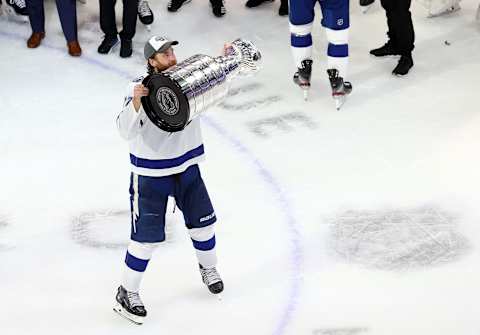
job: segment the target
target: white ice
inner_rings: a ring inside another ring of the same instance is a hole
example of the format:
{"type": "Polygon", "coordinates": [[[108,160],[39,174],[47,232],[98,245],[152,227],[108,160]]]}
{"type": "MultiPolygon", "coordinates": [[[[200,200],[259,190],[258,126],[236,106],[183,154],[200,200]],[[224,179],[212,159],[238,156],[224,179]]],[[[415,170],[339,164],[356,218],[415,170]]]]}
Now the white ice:
{"type": "Polygon", "coordinates": [[[341,111],[335,111],[325,72],[325,37],[318,20],[314,26],[315,56],[313,84],[308,103],[290,80],[294,71],[289,45],[288,19],[277,16],[278,2],[247,11],[242,0],[227,0],[228,13],[222,20],[212,17],[207,0],[195,0],[176,14],[166,12],[166,1],[150,1],[156,16],[151,32],[178,38],[177,56],[180,60],[197,53],[219,54],[224,42],[240,37],[253,40],[264,54],[264,69],[254,78],[235,82],[231,98],[202,116],[207,160],[200,166],[219,219],[217,233],[219,266],[226,288],[221,301],[210,295],[201,282],[194,253],[178,212],[168,214],[168,241],[157,251],[147,270],[141,293],[149,314],[144,326],[132,325],[112,312],[115,291],[121,275],[126,242],[129,238],[128,149],[116,131],[114,120],[122,104],[126,83],[145,70],[141,49],[149,34],[139,22],[132,59],[119,59],[117,52],[104,57],[95,51],[101,39],[98,18],[98,1],[90,1],[85,5],[78,4],[79,40],[84,52],[81,58],[68,57],[54,2],[46,1],[46,38],[36,51],[26,48],[31,26],[0,16],[0,186],[0,222],[9,222],[0,226],[0,335],[69,334],[241,334],[480,335],[480,252],[480,112],[478,95],[480,86],[480,28],[474,17],[478,2],[463,0],[462,10],[445,17],[426,19],[426,9],[413,3],[416,33],[415,66],[405,79],[391,76],[396,59],[372,59],[367,51],[385,43],[385,16],[378,2],[365,16],[352,0],[350,78],[355,90],[341,111]],[[371,211],[408,210],[425,207],[456,216],[459,232],[469,240],[470,248],[460,259],[445,264],[394,271],[374,269],[341,258],[332,249],[331,219],[346,211],[371,211]],[[88,222],[90,240],[83,243],[71,231],[79,219],[88,222]],[[111,247],[96,247],[94,241],[111,247]]]}

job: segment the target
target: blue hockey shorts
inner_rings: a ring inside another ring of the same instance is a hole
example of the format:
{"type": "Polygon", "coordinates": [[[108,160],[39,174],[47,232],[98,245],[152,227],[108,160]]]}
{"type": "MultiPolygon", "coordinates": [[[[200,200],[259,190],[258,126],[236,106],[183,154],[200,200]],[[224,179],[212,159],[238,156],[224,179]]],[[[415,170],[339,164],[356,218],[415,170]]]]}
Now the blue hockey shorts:
{"type": "Polygon", "coordinates": [[[161,242],[165,240],[165,219],[168,197],[173,196],[178,207],[183,213],[185,224],[188,229],[205,227],[214,223],[216,219],[213,207],[206,188],[200,173],[198,165],[193,165],[183,172],[178,174],[161,177],[156,177],[142,176],[132,173],[130,180],[131,224],[131,239],[138,242],[143,242],[150,243],[161,242]]]}

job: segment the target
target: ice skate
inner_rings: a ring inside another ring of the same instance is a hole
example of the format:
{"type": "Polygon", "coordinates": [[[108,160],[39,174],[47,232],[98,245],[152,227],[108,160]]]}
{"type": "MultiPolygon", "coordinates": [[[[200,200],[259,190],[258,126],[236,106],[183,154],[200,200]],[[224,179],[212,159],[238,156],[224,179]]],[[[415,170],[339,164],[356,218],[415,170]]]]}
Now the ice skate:
{"type": "Polygon", "coordinates": [[[151,24],[152,24],[154,20],[154,16],[152,11],[149,5],[147,0],[140,0],[138,3],[137,11],[138,13],[138,17],[141,22],[150,33],[151,30],[151,24]]]}
{"type": "Polygon", "coordinates": [[[203,283],[207,286],[210,292],[214,294],[218,294],[222,292],[224,288],[223,281],[222,281],[220,276],[215,267],[209,268],[205,268],[201,265],[199,263],[200,275],[201,273],[203,283]]]}
{"type": "Polygon", "coordinates": [[[313,60],[308,59],[301,61],[301,66],[295,74],[294,73],[293,80],[295,84],[296,84],[303,90],[304,100],[308,100],[308,95],[311,84],[311,76],[313,60]]]}
{"type": "Polygon", "coordinates": [[[0,15],[5,15],[7,19],[14,21],[19,21],[17,22],[25,23],[29,22],[28,14],[25,0],[5,0],[6,4],[1,3],[0,11],[0,15]]]}
{"type": "Polygon", "coordinates": [[[167,6],[167,10],[171,12],[177,12],[183,5],[188,3],[192,1],[190,0],[170,0],[167,6]]]}
{"type": "Polygon", "coordinates": [[[145,318],[147,313],[144,307],[143,303],[140,298],[138,292],[130,292],[126,290],[123,286],[119,286],[116,298],[116,302],[113,308],[114,311],[123,317],[134,323],[139,325],[143,324],[145,318]]]}
{"type": "Polygon", "coordinates": [[[338,111],[342,107],[346,100],[346,97],[350,94],[352,90],[352,86],[350,82],[345,81],[339,74],[338,70],[334,69],[328,69],[327,71],[329,78],[332,90],[332,96],[335,102],[336,108],[338,111]]]}

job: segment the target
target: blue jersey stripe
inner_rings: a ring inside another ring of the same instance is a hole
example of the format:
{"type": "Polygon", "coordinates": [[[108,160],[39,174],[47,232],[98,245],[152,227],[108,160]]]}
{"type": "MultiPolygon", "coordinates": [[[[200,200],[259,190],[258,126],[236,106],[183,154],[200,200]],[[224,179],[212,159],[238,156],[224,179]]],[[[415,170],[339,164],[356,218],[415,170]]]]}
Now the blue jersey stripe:
{"type": "Polygon", "coordinates": [[[330,43],[329,42],[327,53],[328,56],[333,57],[348,57],[349,53],[348,46],[348,44],[344,44],[338,45],[330,43]]]}
{"type": "Polygon", "coordinates": [[[299,35],[291,34],[291,46],[296,47],[307,47],[312,46],[312,38],[311,34],[301,36],[299,35]]]}
{"type": "Polygon", "coordinates": [[[202,241],[202,242],[192,239],[193,244],[194,248],[198,250],[205,251],[211,250],[215,247],[216,243],[215,236],[212,237],[212,238],[206,241],[202,241]]]}
{"type": "Polygon", "coordinates": [[[126,265],[131,269],[138,272],[143,272],[145,271],[148,264],[149,260],[146,260],[140,259],[132,255],[127,251],[125,261],[126,265]]]}
{"type": "Polygon", "coordinates": [[[130,160],[133,165],[137,167],[143,168],[156,169],[166,169],[180,166],[187,161],[204,154],[204,148],[203,144],[198,147],[187,152],[181,156],[176,158],[168,159],[154,160],[139,158],[132,154],[130,154],[130,160]]]}

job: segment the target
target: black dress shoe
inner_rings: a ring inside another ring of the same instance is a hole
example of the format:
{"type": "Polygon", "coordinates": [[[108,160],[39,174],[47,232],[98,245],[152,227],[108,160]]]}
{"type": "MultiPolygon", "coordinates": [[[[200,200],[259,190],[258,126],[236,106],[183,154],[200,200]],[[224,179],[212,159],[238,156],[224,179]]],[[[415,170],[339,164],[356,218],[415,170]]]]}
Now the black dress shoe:
{"type": "Polygon", "coordinates": [[[104,39],[98,48],[98,53],[103,54],[108,54],[111,50],[111,49],[117,45],[119,41],[117,36],[116,35],[114,36],[105,36],[104,39]]]}
{"type": "Polygon", "coordinates": [[[381,57],[395,55],[399,55],[398,51],[394,48],[391,42],[389,41],[383,46],[379,48],[371,50],[370,53],[371,54],[377,57],[381,57]]]}
{"type": "Polygon", "coordinates": [[[392,74],[399,76],[403,76],[407,74],[414,64],[411,55],[402,55],[398,63],[398,64],[392,72],[392,74]]]}
{"type": "Polygon", "coordinates": [[[120,56],[120,57],[125,58],[126,58],[131,56],[133,52],[132,47],[132,40],[126,39],[121,39],[120,56]]]}

